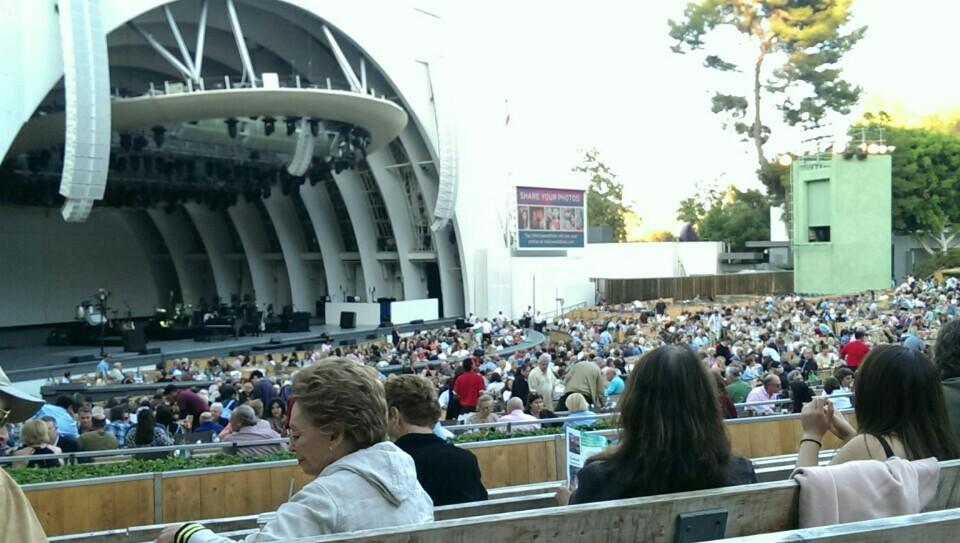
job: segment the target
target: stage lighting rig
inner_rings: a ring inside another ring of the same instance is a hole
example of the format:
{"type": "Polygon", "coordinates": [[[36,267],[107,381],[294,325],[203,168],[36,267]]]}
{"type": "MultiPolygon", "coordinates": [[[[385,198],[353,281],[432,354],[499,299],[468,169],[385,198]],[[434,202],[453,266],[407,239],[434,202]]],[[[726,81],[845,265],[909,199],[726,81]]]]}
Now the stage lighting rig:
{"type": "Polygon", "coordinates": [[[231,139],[235,139],[237,137],[238,129],[238,120],[234,118],[230,118],[223,121],[227,126],[228,135],[231,139]]]}
{"type": "Polygon", "coordinates": [[[286,125],[286,136],[292,136],[295,132],[297,123],[300,119],[300,117],[293,116],[285,117],[284,121],[286,125]]]}
{"type": "Polygon", "coordinates": [[[275,130],[275,126],[276,118],[268,116],[263,117],[264,129],[264,135],[269,136],[273,134],[275,130]]]}
{"type": "Polygon", "coordinates": [[[165,139],[166,128],[162,126],[154,126],[151,130],[153,134],[153,140],[157,148],[162,147],[165,139]]]}

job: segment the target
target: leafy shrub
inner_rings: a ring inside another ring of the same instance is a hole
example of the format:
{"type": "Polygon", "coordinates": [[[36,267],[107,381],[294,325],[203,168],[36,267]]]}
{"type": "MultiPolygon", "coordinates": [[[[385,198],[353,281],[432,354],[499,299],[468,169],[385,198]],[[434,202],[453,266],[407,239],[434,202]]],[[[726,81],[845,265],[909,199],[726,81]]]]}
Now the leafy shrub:
{"type": "Polygon", "coordinates": [[[922,278],[928,277],[938,270],[960,267],[960,249],[952,249],[946,252],[938,252],[916,266],[914,270],[914,274],[922,278]]]}
{"type": "Polygon", "coordinates": [[[250,456],[242,456],[223,454],[192,458],[176,457],[146,460],[132,459],[128,461],[111,463],[66,465],[55,468],[11,468],[6,471],[19,484],[32,484],[137,474],[217,467],[287,460],[295,458],[295,454],[288,452],[278,452],[269,454],[250,456]]]}

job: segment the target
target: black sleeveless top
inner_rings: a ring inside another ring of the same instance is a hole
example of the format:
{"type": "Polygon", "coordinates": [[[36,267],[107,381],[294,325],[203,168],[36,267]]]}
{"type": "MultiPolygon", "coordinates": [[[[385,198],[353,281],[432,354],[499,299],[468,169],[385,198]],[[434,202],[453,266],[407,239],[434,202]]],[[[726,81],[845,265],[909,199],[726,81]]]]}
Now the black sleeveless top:
{"type": "Polygon", "coordinates": [[[895,454],[889,444],[882,436],[878,435],[873,436],[880,442],[887,460],[895,456],[895,454]]]}
{"type": "MultiPolygon", "coordinates": [[[[31,468],[35,467],[44,468],[58,467],[62,464],[56,459],[45,459],[41,460],[32,460],[28,462],[27,467],[31,468]]],[[[35,455],[55,454],[53,450],[47,447],[33,447],[33,451],[30,456],[35,455]]],[[[22,450],[29,447],[22,447],[17,450],[22,450]]]]}

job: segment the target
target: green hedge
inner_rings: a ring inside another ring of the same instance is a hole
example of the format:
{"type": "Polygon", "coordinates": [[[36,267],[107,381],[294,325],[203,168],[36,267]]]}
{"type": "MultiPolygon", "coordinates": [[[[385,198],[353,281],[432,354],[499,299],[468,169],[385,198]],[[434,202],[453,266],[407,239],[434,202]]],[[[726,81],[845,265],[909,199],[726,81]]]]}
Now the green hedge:
{"type": "Polygon", "coordinates": [[[125,475],[216,467],[287,460],[296,458],[295,454],[288,452],[279,452],[269,454],[250,456],[219,454],[209,456],[188,458],[176,457],[148,460],[132,459],[124,462],[91,464],[77,464],[51,468],[13,468],[7,469],[8,474],[19,484],[29,484],[55,482],[125,475]]]}
{"type": "MultiPolygon", "coordinates": [[[[56,482],[126,475],[217,467],[287,460],[297,458],[292,452],[278,452],[270,454],[251,456],[242,456],[223,454],[191,458],[177,457],[149,460],[132,459],[124,462],[91,464],[76,464],[53,468],[7,468],[8,474],[20,485],[28,484],[56,482]]],[[[450,442],[458,444],[536,436],[557,435],[565,432],[564,426],[532,430],[520,430],[509,432],[489,430],[457,435],[450,442]]],[[[599,421],[593,425],[581,427],[580,430],[601,430],[610,429],[614,427],[608,419],[599,421]]]]}
{"type": "MultiPolygon", "coordinates": [[[[536,430],[517,430],[509,432],[497,430],[482,430],[475,432],[457,435],[449,441],[453,443],[460,444],[526,437],[537,436],[556,435],[565,433],[565,429],[562,425],[558,427],[543,428],[536,430]]],[[[589,426],[580,426],[579,429],[588,431],[601,430],[608,430],[616,427],[607,419],[603,419],[589,426]]]]}

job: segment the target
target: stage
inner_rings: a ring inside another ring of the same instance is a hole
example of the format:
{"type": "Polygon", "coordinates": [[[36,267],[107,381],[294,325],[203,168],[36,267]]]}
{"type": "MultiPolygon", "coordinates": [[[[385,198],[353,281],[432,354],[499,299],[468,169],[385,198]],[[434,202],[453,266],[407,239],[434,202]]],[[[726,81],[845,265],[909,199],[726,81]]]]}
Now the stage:
{"type": "MultiPolygon", "coordinates": [[[[182,357],[199,358],[228,355],[236,351],[267,352],[289,352],[302,347],[319,343],[323,336],[329,337],[336,346],[385,337],[391,333],[392,328],[358,324],[357,328],[345,329],[337,325],[311,325],[309,332],[285,333],[273,333],[223,341],[200,342],[189,339],[158,341],[148,341],[147,350],[160,349],[160,353],[144,354],[124,352],[122,347],[108,347],[104,349],[111,356],[112,360],[122,362],[125,370],[151,365],[163,360],[182,357]]],[[[0,352],[0,365],[13,382],[42,380],[51,377],[58,379],[68,370],[75,375],[94,371],[99,359],[99,347],[83,346],[50,346],[40,343],[39,337],[46,337],[42,334],[4,334],[4,347],[0,352]],[[70,363],[71,358],[94,355],[92,360],[75,363],[70,363]]],[[[455,319],[440,319],[417,324],[403,324],[396,326],[402,333],[412,332],[454,325],[455,319]]]]}

